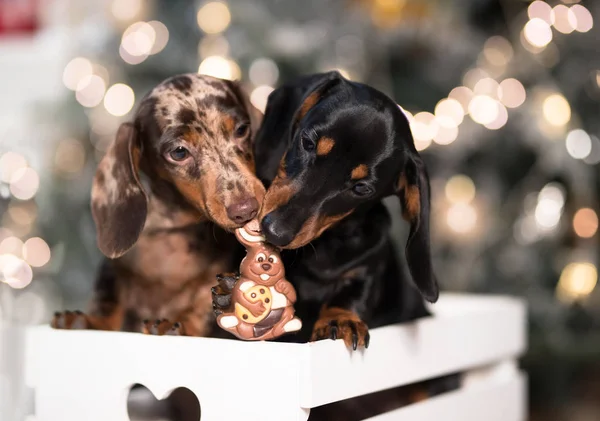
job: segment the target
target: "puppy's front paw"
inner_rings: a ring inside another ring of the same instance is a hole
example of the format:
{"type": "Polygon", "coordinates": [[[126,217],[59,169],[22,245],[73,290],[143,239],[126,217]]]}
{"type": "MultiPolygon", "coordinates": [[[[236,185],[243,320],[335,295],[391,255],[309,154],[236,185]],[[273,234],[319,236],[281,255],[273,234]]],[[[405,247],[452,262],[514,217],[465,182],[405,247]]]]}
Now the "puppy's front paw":
{"type": "Polygon", "coordinates": [[[184,336],[185,334],[183,323],[179,322],[171,322],[166,319],[158,319],[154,321],[146,320],[142,321],[142,333],[152,335],[159,335],[184,336]]]}
{"type": "Polygon", "coordinates": [[[72,311],[56,312],[51,322],[51,327],[58,329],[76,330],[83,329],[92,329],[93,327],[87,315],[77,309],[76,311],[72,311]]]}
{"type": "Polygon", "coordinates": [[[239,274],[218,274],[217,277],[218,285],[217,285],[211,289],[213,306],[214,313],[218,316],[229,309],[231,302],[231,294],[234,286],[239,279],[239,274]]]}
{"type": "Polygon", "coordinates": [[[360,347],[368,348],[370,339],[367,325],[354,313],[350,311],[338,308],[328,308],[322,311],[321,316],[315,324],[312,336],[310,341],[315,341],[327,339],[343,339],[346,345],[356,351],[360,347]]]}

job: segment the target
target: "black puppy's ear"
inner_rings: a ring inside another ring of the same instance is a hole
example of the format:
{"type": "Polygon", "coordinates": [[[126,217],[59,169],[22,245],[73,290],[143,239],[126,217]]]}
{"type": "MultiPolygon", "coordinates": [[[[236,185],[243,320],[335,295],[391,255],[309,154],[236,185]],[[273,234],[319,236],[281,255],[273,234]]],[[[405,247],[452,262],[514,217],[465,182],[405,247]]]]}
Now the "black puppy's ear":
{"type": "Polygon", "coordinates": [[[402,205],[404,219],[410,222],[410,231],[407,242],[406,249],[407,262],[414,282],[423,297],[430,302],[437,302],[439,291],[437,280],[433,271],[430,243],[430,187],[428,175],[424,164],[417,151],[409,152],[409,156],[399,177],[397,185],[397,192],[402,205]]]}
{"type": "Polygon", "coordinates": [[[110,258],[116,258],[121,256],[135,244],[145,224],[147,212],[147,196],[143,189],[138,175],[141,153],[136,129],[132,123],[124,123],[119,127],[115,139],[99,164],[93,183],[91,195],[91,205],[93,218],[96,224],[98,245],[103,254],[110,258]]]}
{"type": "Polygon", "coordinates": [[[244,107],[249,116],[251,129],[251,139],[254,140],[263,120],[263,116],[262,112],[255,107],[251,102],[248,94],[242,87],[240,82],[227,80],[226,82],[238,100],[244,107]]]}
{"type": "Polygon", "coordinates": [[[257,163],[257,175],[263,182],[267,184],[274,179],[281,160],[298,123],[318,101],[328,89],[344,79],[338,71],[333,71],[328,73],[316,74],[301,78],[290,84],[283,85],[272,92],[269,96],[262,125],[256,136],[255,145],[255,159],[257,163]]]}

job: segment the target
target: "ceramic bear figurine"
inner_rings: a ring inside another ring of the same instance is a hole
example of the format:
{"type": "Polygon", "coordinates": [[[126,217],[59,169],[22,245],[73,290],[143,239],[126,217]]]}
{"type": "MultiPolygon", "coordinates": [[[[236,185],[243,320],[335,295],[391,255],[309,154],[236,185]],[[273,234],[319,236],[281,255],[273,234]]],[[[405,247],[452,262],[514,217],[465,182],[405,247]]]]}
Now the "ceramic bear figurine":
{"type": "Polygon", "coordinates": [[[247,254],[240,264],[240,275],[232,289],[231,302],[229,309],[217,317],[217,322],[220,327],[240,338],[246,340],[264,340],[276,338],[284,334],[300,330],[302,325],[300,319],[294,316],[295,312],[293,305],[296,300],[296,293],[292,284],[285,279],[285,270],[279,254],[276,248],[265,242],[265,238],[261,235],[258,221],[254,220],[234,232],[237,238],[246,248],[247,254]]]}

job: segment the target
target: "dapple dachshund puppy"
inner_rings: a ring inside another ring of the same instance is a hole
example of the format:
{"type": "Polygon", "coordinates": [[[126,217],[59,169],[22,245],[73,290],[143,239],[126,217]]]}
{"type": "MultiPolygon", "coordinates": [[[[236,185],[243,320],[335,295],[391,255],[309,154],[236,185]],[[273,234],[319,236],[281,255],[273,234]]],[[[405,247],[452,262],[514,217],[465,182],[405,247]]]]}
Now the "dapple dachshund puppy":
{"type": "Polygon", "coordinates": [[[91,199],[92,212],[97,230],[99,248],[107,258],[103,261],[95,287],[95,296],[89,313],[75,312],[57,313],[52,322],[53,327],[64,328],[139,331],[144,319],[152,319],[144,324],[145,333],[201,336],[208,334],[214,325],[210,290],[216,275],[236,268],[244,253],[231,232],[256,216],[264,196],[264,187],[256,177],[252,144],[262,116],[252,105],[237,83],[197,74],[175,76],[163,82],[142,99],[133,122],[121,125],[112,144],[100,163],[93,183],[91,199]]]}
{"type": "MultiPolygon", "coordinates": [[[[354,350],[369,346],[369,328],[409,321],[429,315],[423,299],[434,303],[438,298],[438,284],[433,271],[430,244],[430,189],[428,176],[424,163],[416,149],[407,119],[396,103],[374,88],[345,79],[337,71],[305,77],[275,90],[269,97],[262,125],[257,135],[254,148],[258,176],[268,187],[259,217],[262,231],[268,242],[281,248],[288,279],[297,289],[296,313],[304,323],[301,333],[281,339],[299,341],[341,339],[354,350]],[[382,198],[396,195],[401,202],[404,218],[411,224],[406,246],[406,259],[411,277],[407,277],[389,236],[391,220],[382,198]]],[[[229,293],[226,282],[222,282],[212,293],[216,312],[221,312],[229,293]]]]}

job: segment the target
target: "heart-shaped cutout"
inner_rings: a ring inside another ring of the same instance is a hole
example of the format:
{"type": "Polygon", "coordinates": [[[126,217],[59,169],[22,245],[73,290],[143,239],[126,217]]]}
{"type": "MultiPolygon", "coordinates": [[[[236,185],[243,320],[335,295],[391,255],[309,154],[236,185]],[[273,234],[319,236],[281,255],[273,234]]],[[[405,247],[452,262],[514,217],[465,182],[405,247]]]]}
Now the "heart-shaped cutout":
{"type": "Polygon", "coordinates": [[[187,388],[183,387],[174,389],[166,399],[158,400],[150,390],[144,386],[136,383],[129,391],[127,402],[127,410],[130,421],[199,421],[201,413],[199,401],[195,394],[187,388]]]}

